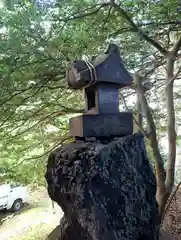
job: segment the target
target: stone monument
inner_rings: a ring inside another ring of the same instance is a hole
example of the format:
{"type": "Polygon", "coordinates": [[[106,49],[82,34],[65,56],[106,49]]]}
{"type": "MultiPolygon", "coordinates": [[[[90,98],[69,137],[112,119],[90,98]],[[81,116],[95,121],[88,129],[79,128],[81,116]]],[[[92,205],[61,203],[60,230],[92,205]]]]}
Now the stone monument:
{"type": "Polygon", "coordinates": [[[133,134],[132,112],[119,112],[119,88],[125,87],[132,84],[132,77],[123,65],[118,46],[114,44],[110,44],[106,52],[95,57],[91,61],[77,60],[70,64],[67,73],[67,80],[70,88],[75,90],[83,87],[85,96],[85,114],[70,119],[70,135],[75,138],[74,142],[62,146],[50,154],[47,165],[46,178],[48,185],[48,192],[50,197],[53,201],[57,202],[64,212],[64,216],[61,220],[58,230],[58,240],[72,240],[76,239],[83,240],[146,240],[157,239],[158,235],[156,231],[158,211],[155,197],[156,193],[156,181],[148,159],[146,153],[143,136],[140,134],[133,134]]]}
{"type": "Polygon", "coordinates": [[[89,62],[81,61],[74,61],[71,65],[68,71],[68,83],[71,88],[76,89],[79,87],[84,88],[85,100],[85,114],[70,119],[70,132],[72,136],[79,137],[96,137],[115,136],[119,137],[131,134],[133,130],[132,113],[128,112],[119,112],[119,88],[126,87],[132,84],[132,77],[125,68],[120,57],[119,48],[114,44],[110,44],[109,48],[103,56],[95,58],[91,64],[89,62]]]}

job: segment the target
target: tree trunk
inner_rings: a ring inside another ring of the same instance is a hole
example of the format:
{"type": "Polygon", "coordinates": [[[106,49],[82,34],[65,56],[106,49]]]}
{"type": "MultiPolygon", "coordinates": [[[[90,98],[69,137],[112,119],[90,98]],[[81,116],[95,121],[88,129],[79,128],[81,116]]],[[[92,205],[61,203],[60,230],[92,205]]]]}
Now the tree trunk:
{"type": "Polygon", "coordinates": [[[157,183],[158,184],[157,189],[158,200],[160,207],[160,214],[162,214],[167,200],[172,190],[174,182],[175,161],[176,157],[176,143],[175,120],[174,104],[173,95],[173,84],[174,80],[177,76],[177,73],[174,77],[174,64],[178,56],[178,52],[181,48],[181,35],[175,43],[170,52],[165,48],[158,42],[153,39],[138,27],[133,20],[125,10],[119,5],[111,1],[111,5],[117,9],[124,18],[139,36],[150,44],[158,50],[162,55],[166,57],[167,61],[167,75],[166,98],[167,107],[168,127],[168,140],[169,148],[167,165],[166,170],[166,175],[164,170],[163,161],[159,150],[158,143],[156,133],[156,129],[146,98],[145,99],[143,88],[141,82],[140,76],[135,76],[136,83],[137,87],[137,93],[139,96],[139,100],[141,104],[142,111],[145,115],[147,122],[149,133],[148,137],[154,154],[156,171],[157,183]]]}
{"type": "Polygon", "coordinates": [[[167,191],[170,193],[171,193],[173,187],[174,181],[175,162],[176,156],[176,140],[175,121],[175,111],[174,107],[173,88],[173,82],[172,80],[174,76],[173,70],[174,72],[174,59],[173,61],[172,58],[168,60],[167,67],[167,83],[165,92],[166,94],[166,100],[168,127],[168,146],[169,148],[168,153],[168,157],[166,171],[166,180],[165,182],[167,191]]]}
{"type": "Polygon", "coordinates": [[[143,118],[142,120],[141,104],[140,103],[138,93],[137,95],[136,110],[136,117],[138,124],[137,126],[136,124],[136,132],[140,132],[141,134],[140,127],[142,128],[142,122],[143,118]]]}
{"type": "Polygon", "coordinates": [[[156,127],[150,110],[148,105],[147,100],[144,94],[144,90],[141,81],[141,77],[137,75],[135,78],[137,88],[137,92],[139,99],[139,101],[141,104],[142,111],[146,117],[148,130],[148,137],[151,147],[152,148],[155,162],[156,173],[157,185],[157,199],[159,206],[159,210],[160,216],[162,216],[165,204],[166,204],[167,198],[167,192],[165,186],[165,171],[163,163],[163,161],[159,148],[156,133],[156,127]]]}

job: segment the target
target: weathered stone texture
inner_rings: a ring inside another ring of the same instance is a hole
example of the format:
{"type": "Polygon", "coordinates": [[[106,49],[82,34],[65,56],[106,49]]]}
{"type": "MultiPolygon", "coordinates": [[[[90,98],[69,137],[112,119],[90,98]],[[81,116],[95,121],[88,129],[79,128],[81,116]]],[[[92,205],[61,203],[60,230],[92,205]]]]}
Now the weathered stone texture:
{"type": "Polygon", "coordinates": [[[156,229],[157,211],[157,204],[155,199],[156,189],[156,180],[146,155],[143,136],[137,134],[106,141],[97,141],[93,142],[85,141],[78,141],[64,146],[56,150],[49,156],[46,177],[48,185],[48,192],[52,200],[56,201],[61,207],[65,214],[60,227],[60,240],[126,240],[149,240],[157,239],[156,229]]]}

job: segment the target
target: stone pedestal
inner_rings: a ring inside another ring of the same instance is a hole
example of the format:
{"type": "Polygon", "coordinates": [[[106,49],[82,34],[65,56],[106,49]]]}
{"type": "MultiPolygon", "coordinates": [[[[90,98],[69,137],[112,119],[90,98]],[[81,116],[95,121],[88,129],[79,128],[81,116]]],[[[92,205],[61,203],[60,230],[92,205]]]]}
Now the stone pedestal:
{"type": "Polygon", "coordinates": [[[138,134],[123,137],[98,141],[75,141],[56,150],[49,156],[46,175],[46,179],[48,184],[48,191],[50,198],[58,203],[64,212],[64,216],[61,221],[59,228],[59,240],[129,240],[152,240],[157,239],[156,225],[157,223],[157,204],[155,199],[156,189],[156,180],[146,155],[143,136],[138,134]]]}
{"type": "Polygon", "coordinates": [[[92,137],[96,136],[97,138],[99,137],[116,136],[123,136],[128,135],[133,133],[133,122],[132,113],[128,112],[118,112],[120,113],[111,114],[105,113],[107,114],[86,114],[78,116],[71,118],[69,123],[70,127],[70,135],[76,137],[92,137]]]}

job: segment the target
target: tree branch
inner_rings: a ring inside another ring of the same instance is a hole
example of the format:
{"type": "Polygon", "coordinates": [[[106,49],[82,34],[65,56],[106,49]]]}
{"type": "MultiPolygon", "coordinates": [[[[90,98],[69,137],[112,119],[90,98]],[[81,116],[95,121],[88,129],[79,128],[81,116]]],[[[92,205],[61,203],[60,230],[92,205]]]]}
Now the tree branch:
{"type": "Polygon", "coordinates": [[[18,167],[20,165],[24,162],[26,161],[35,160],[45,156],[52,151],[62,144],[66,141],[71,139],[73,137],[69,137],[62,140],[62,141],[55,145],[50,149],[41,155],[36,156],[28,158],[23,159],[23,160],[15,165],[11,168],[6,170],[6,171],[10,171],[14,168],[18,167]]]}
{"type": "Polygon", "coordinates": [[[141,105],[142,111],[146,117],[148,130],[148,138],[150,142],[151,148],[152,148],[155,160],[156,171],[157,183],[160,188],[163,189],[165,188],[164,184],[165,180],[165,172],[164,168],[163,161],[159,148],[157,139],[156,130],[155,124],[151,113],[148,105],[147,100],[144,94],[144,90],[142,85],[140,76],[138,75],[135,76],[136,90],[138,95],[139,101],[141,105]]]}
{"type": "Polygon", "coordinates": [[[128,22],[131,26],[133,30],[135,30],[142,38],[153,46],[161,52],[159,53],[161,53],[165,56],[166,56],[168,52],[156,41],[151,38],[147,35],[140,29],[137,26],[125,11],[124,9],[119,6],[120,5],[110,3],[112,6],[116,8],[119,13],[120,11],[120,13],[128,22]]]}
{"type": "Polygon", "coordinates": [[[166,83],[166,87],[170,84],[174,82],[175,78],[176,80],[177,78],[181,72],[181,66],[180,66],[174,76],[166,83]]]}
{"type": "MultiPolygon", "coordinates": [[[[180,25],[181,23],[181,21],[170,21],[168,22],[159,22],[161,23],[155,22],[142,23],[136,24],[137,29],[138,28],[148,26],[152,26],[156,25],[157,27],[161,26],[174,25],[180,25]]],[[[132,28],[122,28],[111,34],[110,35],[110,36],[114,36],[122,33],[128,32],[132,30],[134,30],[134,32],[136,32],[138,31],[132,28]]]]}
{"type": "Polygon", "coordinates": [[[64,115],[66,113],[65,111],[67,111],[68,114],[71,109],[73,113],[74,110],[74,113],[80,113],[80,110],[79,110],[68,108],[66,108],[65,106],[64,111],[57,111],[51,113],[42,118],[31,126],[24,130],[12,136],[10,140],[9,138],[9,141],[4,144],[4,146],[8,145],[11,141],[12,143],[12,140],[16,138],[30,130],[37,126],[39,124],[43,122],[51,117],[56,117],[64,115]]]}
{"type": "Polygon", "coordinates": [[[39,92],[44,84],[46,84],[49,80],[50,79],[46,80],[47,81],[43,83],[37,88],[39,89],[35,89],[37,90],[31,95],[25,98],[18,104],[12,114],[11,112],[8,117],[1,123],[0,128],[9,120],[12,119],[12,118],[16,112],[17,108],[19,107],[30,98],[33,97],[38,93],[39,93],[39,92]]]}
{"type": "Polygon", "coordinates": [[[10,96],[9,97],[9,98],[4,100],[4,101],[0,103],[2,107],[5,103],[6,103],[11,100],[16,96],[21,94],[33,88],[35,86],[30,86],[30,87],[23,89],[16,90],[19,92],[13,94],[10,96]]]}
{"type": "Polygon", "coordinates": [[[90,16],[95,14],[100,11],[103,7],[109,6],[109,4],[108,3],[104,3],[102,4],[97,4],[93,6],[86,9],[84,9],[78,12],[72,13],[71,14],[69,17],[65,18],[62,18],[58,20],[60,21],[67,22],[71,20],[75,20],[90,16]],[[89,11],[92,10],[94,8],[97,8],[93,11],[89,11]]]}
{"type": "Polygon", "coordinates": [[[171,193],[174,182],[174,172],[175,168],[176,152],[176,140],[175,121],[175,113],[174,102],[173,87],[173,83],[172,79],[174,79],[174,74],[173,76],[174,68],[174,63],[175,61],[171,58],[169,58],[167,64],[167,80],[168,84],[167,84],[165,89],[166,101],[167,112],[168,124],[168,144],[169,148],[168,153],[168,157],[166,171],[166,179],[165,184],[168,192],[171,193]]]}
{"type": "Polygon", "coordinates": [[[169,200],[169,202],[167,204],[164,212],[161,220],[161,226],[162,228],[163,221],[166,214],[170,206],[170,204],[171,204],[173,199],[176,195],[176,194],[178,191],[181,185],[181,181],[180,181],[173,193],[169,200]]]}
{"type": "MultiPolygon", "coordinates": [[[[133,119],[136,124],[140,130],[141,133],[146,137],[147,137],[147,134],[142,127],[135,117],[133,115],[133,119]]],[[[120,95],[123,102],[124,106],[127,111],[129,111],[129,110],[126,103],[125,99],[122,93],[120,91],[120,95]]]]}
{"type": "Polygon", "coordinates": [[[110,17],[112,9],[112,6],[111,6],[108,11],[108,13],[106,17],[102,22],[101,24],[104,25],[102,27],[106,26],[105,25],[108,21],[110,17]]]}
{"type": "Polygon", "coordinates": [[[181,35],[180,37],[173,47],[171,51],[175,56],[176,56],[178,52],[181,47],[181,35]]]}

